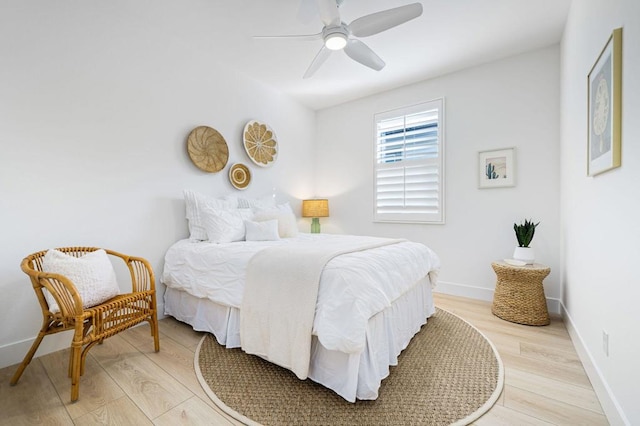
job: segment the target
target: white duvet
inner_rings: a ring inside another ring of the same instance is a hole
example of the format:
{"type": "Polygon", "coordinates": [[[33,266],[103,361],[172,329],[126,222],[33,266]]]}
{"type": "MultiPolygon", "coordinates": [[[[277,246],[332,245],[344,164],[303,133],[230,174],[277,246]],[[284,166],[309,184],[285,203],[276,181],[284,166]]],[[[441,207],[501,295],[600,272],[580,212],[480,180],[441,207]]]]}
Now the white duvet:
{"type": "MultiPolygon", "coordinates": [[[[441,263],[436,254],[423,244],[408,241],[372,249],[340,255],[327,263],[321,277],[314,321],[313,332],[325,348],[348,353],[360,353],[364,348],[366,337],[365,331],[369,318],[386,308],[429,273],[433,286],[441,263]]],[[[237,308],[241,306],[247,265],[254,254],[268,247],[320,239],[338,239],[352,236],[324,234],[299,234],[298,237],[266,242],[238,242],[218,244],[181,240],[170,247],[166,254],[162,281],[167,286],[184,291],[196,297],[209,299],[217,303],[237,308]]]]}

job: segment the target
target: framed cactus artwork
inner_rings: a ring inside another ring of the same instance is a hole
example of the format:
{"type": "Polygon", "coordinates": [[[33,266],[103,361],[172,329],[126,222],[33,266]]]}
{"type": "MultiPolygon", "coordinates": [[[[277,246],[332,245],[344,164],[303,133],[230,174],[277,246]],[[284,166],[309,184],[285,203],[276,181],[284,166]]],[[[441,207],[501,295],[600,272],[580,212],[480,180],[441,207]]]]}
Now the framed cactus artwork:
{"type": "Polygon", "coordinates": [[[515,186],[515,148],[505,148],[496,150],[480,151],[478,154],[478,167],[479,189],[487,188],[510,187],[515,186]]]}

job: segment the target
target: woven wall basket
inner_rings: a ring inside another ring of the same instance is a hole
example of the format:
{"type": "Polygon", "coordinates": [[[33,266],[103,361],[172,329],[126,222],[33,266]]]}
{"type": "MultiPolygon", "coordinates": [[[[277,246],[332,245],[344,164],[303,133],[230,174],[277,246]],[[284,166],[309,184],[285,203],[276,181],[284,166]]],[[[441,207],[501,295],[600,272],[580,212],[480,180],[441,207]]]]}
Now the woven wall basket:
{"type": "Polygon", "coordinates": [[[232,165],[229,172],[229,178],[231,183],[235,188],[239,190],[243,190],[247,188],[251,180],[251,174],[249,169],[245,164],[237,163],[232,165]]]}
{"type": "Polygon", "coordinates": [[[197,167],[206,172],[217,172],[221,170],[226,166],[229,156],[229,150],[226,142],[222,135],[215,129],[205,126],[199,126],[192,130],[189,135],[187,141],[187,147],[190,158],[197,167]]]}
{"type": "Polygon", "coordinates": [[[261,167],[267,167],[276,161],[278,153],[278,144],[275,132],[266,124],[253,120],[246,123],[243,133],[243,145],[247,154],[254,163],[261,167]]]}

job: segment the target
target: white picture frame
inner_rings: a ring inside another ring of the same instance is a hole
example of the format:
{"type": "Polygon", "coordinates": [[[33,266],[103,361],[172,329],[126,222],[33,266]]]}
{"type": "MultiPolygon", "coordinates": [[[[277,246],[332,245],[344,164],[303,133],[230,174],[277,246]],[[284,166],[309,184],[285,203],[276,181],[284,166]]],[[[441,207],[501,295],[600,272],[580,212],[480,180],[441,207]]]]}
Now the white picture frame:
{"type": "Polygon", "coordinates": [[[491,188],[510,187],[515,186],[515,147],[506,148],[482,151],[478,152],[478,187],[481,189],[491,188]]]}

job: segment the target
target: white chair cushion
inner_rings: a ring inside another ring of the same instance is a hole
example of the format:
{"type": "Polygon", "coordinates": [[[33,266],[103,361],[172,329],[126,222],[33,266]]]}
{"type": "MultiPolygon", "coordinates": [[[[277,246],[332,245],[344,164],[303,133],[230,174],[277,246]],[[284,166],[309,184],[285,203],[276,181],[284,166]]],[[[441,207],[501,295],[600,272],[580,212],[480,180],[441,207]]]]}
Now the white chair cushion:
{"type": "MultiPolygon", "coordinates": [[[[55,249],[49,249],[42,260],[42,271],[63,275],[73,283],[79,293],[85,308],[97,305],[119,294],[120,290],[116,278],[115,272],[106,252],[102,249],[91,252],[81,257],[72,256],[55,249]]],[[[56,313],[60,310],[53,296],[45,289],[44,293],[52,313],[56,313]]]]}

